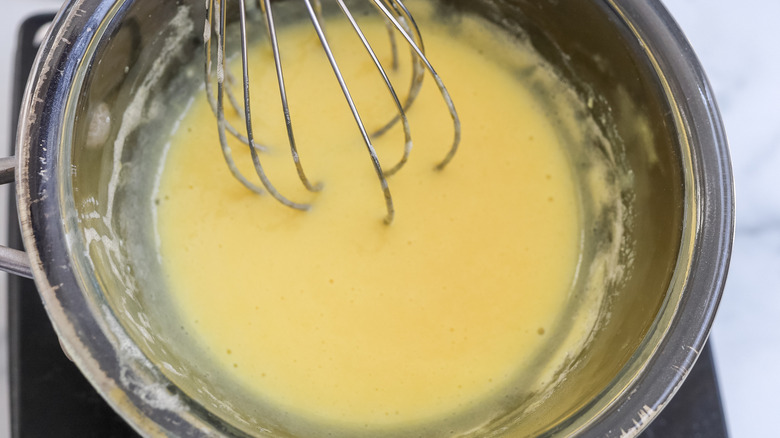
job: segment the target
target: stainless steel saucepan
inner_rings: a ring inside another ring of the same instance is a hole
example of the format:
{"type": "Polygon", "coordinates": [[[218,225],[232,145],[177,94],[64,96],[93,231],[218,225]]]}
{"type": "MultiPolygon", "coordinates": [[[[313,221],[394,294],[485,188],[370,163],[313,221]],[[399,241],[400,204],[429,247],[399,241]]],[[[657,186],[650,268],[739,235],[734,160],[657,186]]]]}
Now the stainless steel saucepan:
{"type": "MultiPolygon", "coordinates": [[[[15,181],[19,214],[26,253],[2,249],[2,269],[33,278],[64,349],[105,399],[139,432],[148,436],[294,436],[271,418],[258,418],[247,401],[212,381],[207,367],[188,356],[189,339],[170,317],[161,283],[153,233],[146,232],[154,221],[147,207],[161,153],[156,147],[178,109],[185,105],[195,80],[183,72],[202,55],[204,9],[203,0],[70,0],[57,15],[33,67],[22,106],[15,157],[0,160],[0,183],[15,181]]],[[[609,314],[594,334],[588,350],[573,359],[566,378],[539,408],[518,418],[505,418],[474,433],[480,436],[636,436],[669,401],[693,365],[707,337],[725,281],[734,230],[733,182],[726,139],[710,85],[684,36],[658,0],[541,1],[537,0],[441,0],[449,9],[478,14],[511,32],[519,32],[580,92],[594,93],[594,118],[606,124],[602,128],[619,141],[635,190],[626,196],[634,211],[626,251],[632,261],[624,282],[612,284],[602,312],[609,314]]]]}

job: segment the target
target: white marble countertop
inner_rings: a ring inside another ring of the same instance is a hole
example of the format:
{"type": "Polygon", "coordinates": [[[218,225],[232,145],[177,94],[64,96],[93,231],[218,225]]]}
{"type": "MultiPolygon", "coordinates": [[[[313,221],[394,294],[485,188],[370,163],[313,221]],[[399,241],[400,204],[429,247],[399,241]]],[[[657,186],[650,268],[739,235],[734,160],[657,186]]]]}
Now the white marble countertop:
{"type": "MultiPolygon", "coordinates": [[[[736,182],[737,204],[736,240],[728,282],[711,337],[730,435],[737,438],[778,435],[773,424],[775,409],[773,400],[780,392],[780,374],[776,371],[780,358],[780,195],[773,191],[780,183],[780,60],[777,54],[780,43],[780,3],[776,0],[664,0],[667,6],[686,34],[705,68],[715,91],[725,123],[730,143],[736,182]]],[[[0,141],[0,152],[9,150],[10,87],[17,29],[22,19],[36,12],[55,9],[59,0],[5,0],[0,18],[0,102],[0,141]]],[[[0,277],[0,437],[8,436],[6,296],[4,292],[5,278],[0,277]]],[[[7,192],[0,193],[0,206],[6,205],[7,192]]],[[[0,230],[5,230],[5,216],[0,213],[0,230]]]]}
{"type": "Polygon", "coordinates": [[[665,0],[666,5],[689,39],[712,83],[724,121],[730,144],[736,184],[737,223],[734,250],[727,284],[711,337],[730,433],[734,437],[779,436],[773,423],[776,414],[773,400],[780,392],[780,374],[776,371],[780,358],[780,197],[775,190],[780,184],[780,61],[777,55],[780,42],[780,3],[775,0],[665,0]]]}

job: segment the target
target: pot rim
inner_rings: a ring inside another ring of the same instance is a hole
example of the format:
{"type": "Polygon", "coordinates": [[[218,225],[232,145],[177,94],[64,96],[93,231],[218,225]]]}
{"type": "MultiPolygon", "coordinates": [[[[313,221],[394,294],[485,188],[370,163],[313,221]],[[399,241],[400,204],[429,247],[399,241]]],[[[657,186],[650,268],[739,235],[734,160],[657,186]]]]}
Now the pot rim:
{"type": "MultiPolygon", "coordinates": [[[[75,105],[84,69],[107,22],[127,9],[133,0],[70,0],[57,15],[38,54],[24,94],[16,144],[18,161],[17,202],[23,239],[31,264],[33,275],[48,314],[67,353],[110,405],[142,435],[212,436],[214,429],[233,437],[246,435],[197,410],[199,405],[181,392],[135,347],[108,308],[98,308],[81,291],[88,280],[82,278],[66,247],[76,218],[73,211],[63,211],[70,188],[69,173],[70,157],[62,153],[60,146],[68,137],[68,115],[75,105]],[[182,404],[165,405],[165,396],[181,399],[182,404]]],[[[708,80],[685,37],[659,0],[601,0],[604,5],[629,28],[653,66],[672,110],[681,145],[685,146],[685,222],[677,266],[660,313],[636,353],[604,392],[572,417],[589,419],[560,425],[549,433],[619,437],[637,436],[664,407],[683,382],[706,341],[725,283],[733,241],[735,212],[733,179],[725,131],[708,80]]]]}

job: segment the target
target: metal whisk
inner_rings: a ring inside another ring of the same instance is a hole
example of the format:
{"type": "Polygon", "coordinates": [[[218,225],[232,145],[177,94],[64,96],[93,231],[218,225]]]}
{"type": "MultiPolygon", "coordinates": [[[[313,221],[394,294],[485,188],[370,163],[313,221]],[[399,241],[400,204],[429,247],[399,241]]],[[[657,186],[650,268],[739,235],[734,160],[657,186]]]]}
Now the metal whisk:
{"type": "MultiPolygon", "coordinates": [[[[398,51],[395,36],[399,34],[409,47],[412,54],[412,79],[407,96],[402,104],[385,70],[344,0],[335,0],[361,41],[385,83],[399,113],[383,127],[369,135],[361,118],[324,32],[324,23],[320,0],[295,0],[303,2],[366,146],[383,191],[387,210],[385,223],[392,223],[394,216],[394,208],[387,178],[401,169],[408,159],[412,146],[409,123],[406,114],[419,92],[426,70],[431,74],[450,112],[454,127],[454,138],[448,153],[434,168],[441,170],[452,160],[459,146],[461,134],[460,121],[447,89],[426,56],[420,30],[402,0],[364,0],[371,3],[385,20],[392,51],[392,68],[398,68],[398,51]],[[370,139],[383,134],[400,121],[403,127],[405,139],[403,156],[399,162],[387,170],[383,170],[370,139]]],[[[230,73],[226,65],[226,20],[227,0],[207,0],[207,19],[204,33],[206,94],[217,119],[219,138],[224,157],[231,172],[246,188],[261,194],[263,189],[249,181],[236,167],[227,140],[228,133],[249,147],[256,172],[264,188],[279,202],[294,209],[307,210],[311,204],[294,202],[280,193],[267,177],[259,156],[267,148],[256,143],[252,128],[247,47],[247,13],[245,0],[238,0],[242,69],[243,106],[232,92],[230,85],[238,82],[230,73]],[[245,135],[225,119],[225,97],[245,122],[245,135]],[[215,100],[212,88],[212,36],[216,36],[216,67],[217,95],[215,100]]],[[[307,190],[314,192],[322,188],[321,183],[312,183],[305,173],[297,150],[287,97],[276,28],[270,0],[257,0],[265,21],[273,56],[290,149],[300,180],[307,190]]]]}

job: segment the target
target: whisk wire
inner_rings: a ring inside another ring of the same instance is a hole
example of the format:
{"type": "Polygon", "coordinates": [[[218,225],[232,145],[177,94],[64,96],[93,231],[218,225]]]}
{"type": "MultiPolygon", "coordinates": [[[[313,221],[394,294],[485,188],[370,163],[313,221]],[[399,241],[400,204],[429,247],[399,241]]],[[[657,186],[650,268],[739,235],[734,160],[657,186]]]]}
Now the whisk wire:
{"type": "MultiPolygon", "coordinates": [[[[251,115],[249,78],[247,48],[246,11],[245,0],[239,0],[241,47],[242,70],[244,106],[244,110],[247,136],[250,144],[250,151],[256,172],[266,190],[277,200],[281,203],[289,207],[301,210],[308,210],[311,205],[304,203],[298,203],[290,200],[283,196],[273,185],[266,174],[259,159],[258,153],[254,145],[254,138],[251,115]]],[[[226,0],[222,0],[223,6],[226,0]]],[[[223,44],[224,42],[224,31],[223,34],[223,44]]]]}
{"type": "MultiPolygon", "coordinates": [[[[312,184],[306,175],[302,166],[296,144],[286,90],[284,77],[276,31],[270,0],[263,0],[262,6],[268,30],[274,61],[282,107],[285,121],[288,139],[290,149],[297,172],[300,180],[306,189],[313,192],[321,190],[322,183],[312,184]]],[[[250,105],[247,100],[246,106],[250,105]]]]}
{"type": "Polygon", "coordinates": [[[370,44],[343,0],[337,0],[340,7],[364,46],[381,76],[395,104],[398,111],[398,117],[401,117],[405,139],[405,143],[402,157],[396,165],[389,169],[384,171],[385,176],[391,176],[401,169],[408,160],[412,147],[411,133],[409,123],[403,107],[385,70],[379,60],[370,44]]]}
{"type": "MultiPolygon", "coordinates": [[[[204,45],[206,52],[206,71],[205,86],[206,96],[213,113],[218,117],[218,111],[224,111],[224,105],[219,110],[211,85],[212,53],[211,44],[212,30],[219,36],[222,31],[218,28],[219,24],[214,24],[211,13],[212,8],[218,10],[220,9],[217,0],[207,0],[207,15],[206,26],[204,34],[204,45]]],[[[231,88],[237,81],[229,70],[223,70],[228,85],[223,90],[228,99],[230,105],[237,113],[239,118],[244,118],[243,110],[231,88]]],[[[249,145],[248,139],[229,121],[225,119],[223,124],[227,132],[244,144],[249,145]]],[[[266,146],[256,143],[254,146],[259,150],[264,152],[268,150],[266,146]]]]}
{"type": "Polygon", "coordinates": [[[258,193],[263,193],[262,189],[248,180],[237,168],[232,157],[232,153],[227,141],[226,130],[227,124],[224,115],[223,107],[224,93],[224,75],[220,74],[224,69],[224,34],[221,30],[225,23],[224,4],[220,8],[215,0],[211,0],[207,5],[207,22],[204,37],[206,56],[206,89],[208,98],[217,118],[218,132],[222,153],[230,171],[240,183],[253,192],[258,193]],[[211,33],[215,25],[220,29],[217,33],[217,54],[218,72],[217,76],[218,86],[218,95],[215,103],[210,84],[212,62],[211,55],[211,33]],[[215,13],[219,13],[218,22],[214,23],[215,13]]]}
{"type": "MultiPolygon", "coordinates": [[[[404,111],[408,111],[418,95],[423,83],[425,69],[422,63],[418,58],[414,50],[410,48],[412,63],[412,75],[410,87],[403,105],[404,111]]],[[[398,65],[398,61],[397,46],[395,38],[396,28],[390,20],[383,16],[390,38],[391,48],[393,59],[393,69],[397,71],[398,65]]],[[[377,137],[383,135],[393,127],[400,119],[400,115],[395,115],[392,119],[383,126],[372,133],[372,137],[377,137]]],[[[421,51],[424,51],[422,40],[419,29],[415,28],[415,36],[421,51]]],[[[399,20],[399,23],[404,26],[408,33],[413,33],[407,24],[408,20],[399,20]]],[[[401,17],[401,12],[396,7],[395,9],[401,17]]],[[[414,24],[414,20],[410,21],[414,24]]]]}
{"type": "Polygon", "coordinates": [[[233,92],[231,87],[236,85],[237,81],[229,69],[225,71],[228,87],[226,87],[226,92],[229,102],[240,118],[242,118],[245,116],[241,105],[233,92]]]}
{"type": "Polygon", "coordinates": [[[398,46],[395,37],[395,31],[392,24],[389,20],[385,19],[385,24],[388,34],[390,45],[392,61],[391,67],[393,71],[397,71],[399,67],[398,54],[398,46]]]}
{"type": "Polygon", "coordinates": [[[380,182],[381,187],[384,195],[387,211],[385,218],[385,223],[389,224],[393,221],[394,215],[394,207],[392,198],[386,178],[373,145],[351,95],[338,65],[315,12],[311,0],[303,0],[306,6],[311,20],[319,39],[349,107],[355,120],[368,151],[373,165],[380,182]]]}
{"type": "MultiPolygon", "coordinates": [[[[439,170],[443,169],[452,159],[455,155],[461,140],[461,123],[453,102],[449,93],[441,78],[435,70],[422,50],[406,30],[400,23],[394,14],[389,11],[383,0],[373,0],[375,5],[396,28],[399,32],[407,41],[409,45],[415,52],[432,76],[443,98],[453,120],[454,134],[453,142],[448,152],[443,160],[437,164],[435,168],[439,170]]],[[[417,27],[404,4],[399,0],[387,0],[392,4],[397,4],[403,11],[404,18],[411,21],[414,27],[417,27]]]]}

